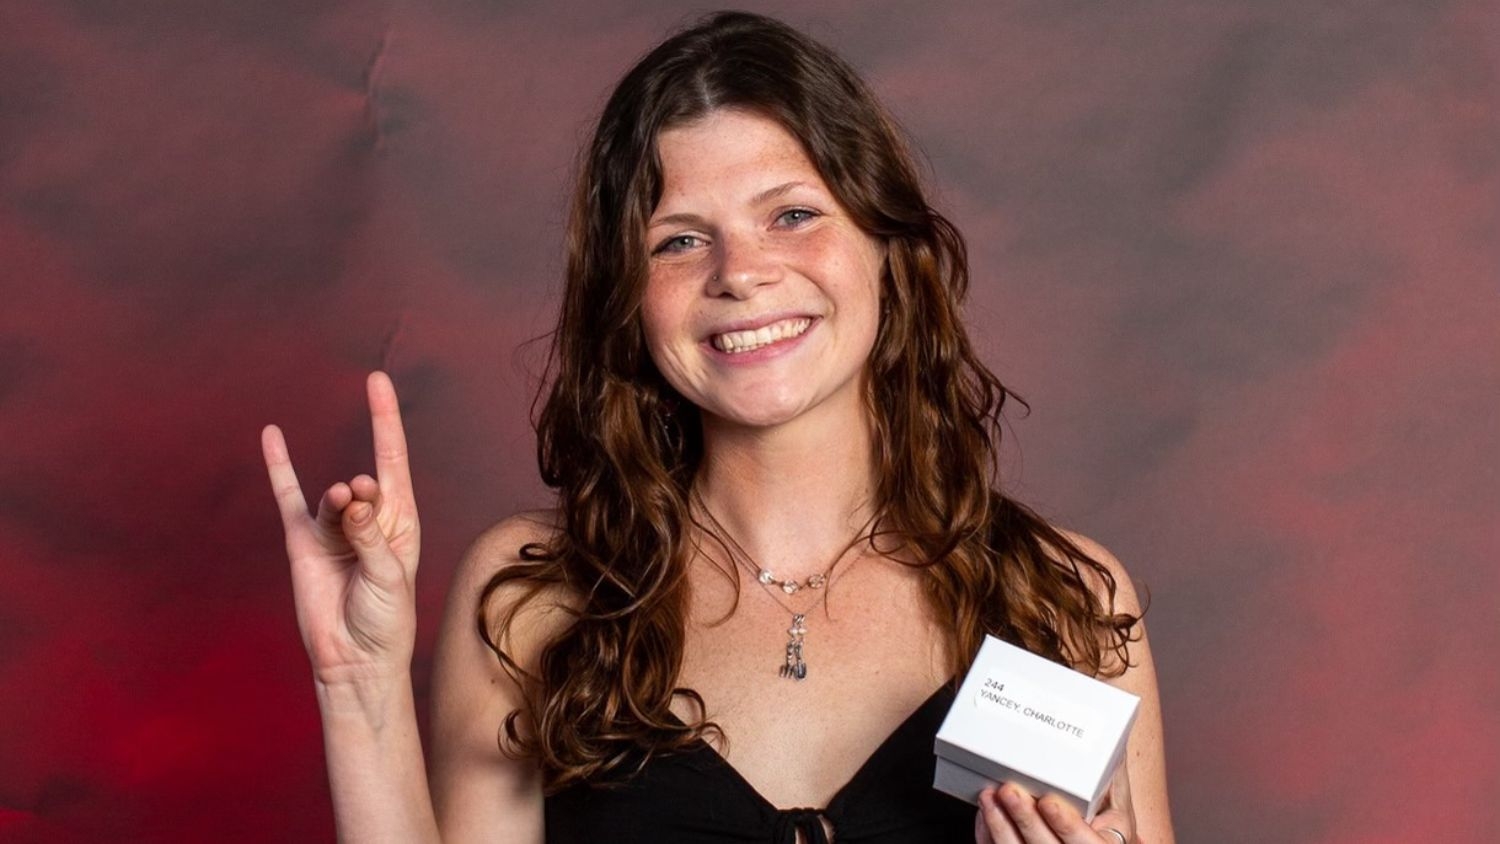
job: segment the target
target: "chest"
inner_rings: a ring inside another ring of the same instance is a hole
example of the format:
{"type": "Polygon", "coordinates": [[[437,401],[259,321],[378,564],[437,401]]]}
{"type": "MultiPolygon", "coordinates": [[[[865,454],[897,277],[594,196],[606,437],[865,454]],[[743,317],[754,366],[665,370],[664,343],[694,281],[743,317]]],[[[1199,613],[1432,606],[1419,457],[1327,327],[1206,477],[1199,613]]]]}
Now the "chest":
{"type": "MultiPolygon", "coordinates": [[[[703,696],[707,718],[722,727],[723,739],[709,737],[710,744],[748,785],[777,808],[826,806],[867,760],[948,678],[947,639],[923,595],[921,572],[892,562],[867,560],[827,589],[793,595],[772,594],[756,582],[742,582],[736,603],[734,586],[718,571],[701,572],[694,578],[681,683],[703,696]],[[795,613],[803,614],[800,655],[806,666],[805,679],[782,677],[795,613]]],[[[685,721],[697,714],[680,698],[673,707],[685,721]]]]}

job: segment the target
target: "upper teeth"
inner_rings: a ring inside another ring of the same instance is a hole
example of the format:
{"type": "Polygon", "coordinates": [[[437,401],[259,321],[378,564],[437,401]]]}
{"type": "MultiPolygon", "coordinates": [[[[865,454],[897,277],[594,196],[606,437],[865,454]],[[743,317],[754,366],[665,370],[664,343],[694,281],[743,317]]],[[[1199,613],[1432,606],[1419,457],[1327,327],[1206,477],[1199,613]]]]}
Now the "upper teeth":
{"type": "Polygon", "coordinates": [[[714,347],[722,352],[739,353],[756,349],[782,339],[798,336],[806,330],[813,321],[809,318],[794,318],[784,320],[753,330],[735,331],[714,335],[711,340],[714,347]]]}

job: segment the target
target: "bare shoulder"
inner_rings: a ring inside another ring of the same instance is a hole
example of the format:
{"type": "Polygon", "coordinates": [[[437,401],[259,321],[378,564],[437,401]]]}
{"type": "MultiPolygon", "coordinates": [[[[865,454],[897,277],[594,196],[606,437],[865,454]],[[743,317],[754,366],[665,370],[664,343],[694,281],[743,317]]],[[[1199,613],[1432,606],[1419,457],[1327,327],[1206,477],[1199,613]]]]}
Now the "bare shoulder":
{"type": "MultiPolygon", "coordinates": [[[[1142,605],[1133,579],[1119,559],[1103,545],[1082,534],[1057,527],[1059,532],[1092,559],[1100,564],[1110,574],[1115,586],[1113,611],[1139,615],[1142,610],[1142,605]]],[[[1101,599],[1107,599],[1106,583],[1094,573],[1085,572],[1086,577],[1101,599]]]]}
{"type": "Polygon", "coordinates": [[[483,610],[486,627],[496,631],[508,616],[514,616],[504,628],[504,639],[497,643],[525,669],[530,670],[537,650],[559,632],[570,617],[566,610],[574,603],[562,588],[554,586],[535,587],[524,581],[509,581],[492,591],[481,607],[480,602],[491,580],[505,569],[523,562],[522,551],[527,545],[545,545],[557,534],[560,522],[555,511],[538,510],[516,514],[493,525],[479,536],[461,562],[455,575],[449,598],[450,612],[457,602],[459,609],[467,609],[477,624],[479,611],[483,610]]]}
{"type": "Polygon", "coordinates": [[[477,537],[460,564],[458,575],[489,576],[504,567],[521,561],[521,548],[530,543],[544,543],[554,535],[559,525],[559,515],[550,510],[535,510],[515,514],[492,525],[477,537]]]}
{"type": "MultiPolygon", "coordinates": [[[[1138,840],[1161,844],[1172,844],[1175,840],[1167,794],[1161,705],[1155,665],[1143,620],[1139,620],[1135,632],[1136,637],[1128,646],[1129,662],[1121,675],[1109,678],[1108,682],[1133,693],[1141,699],[1135,724],[1128,742],[1127,766],[1130,797],[1136,818],[1138,840]]],[[[1060,533],[1106,570],[1115,582],[1113,610],[1138,616],[1142,615],[1142,606],[1132,577],[1116,556],[1103,546],[1086,536],[1059,528],[1060,533]]],[[[1085,576],[1103,600],[1108,598],[1103,579],[1086,571],[1085,576]]]]}
{"type": "Polygon", "coordinates": [[[434,803],[444,840],[534,842],[542,840],[542,796],[539,770],[534,762],[505,754],[499,738],[506,716],[524,706],[522,691],[481,635],[481,626],[494,631],[494,621],[516,608],[512,637],[501,643],[509,656],[528,669],[538,649],[559,629],[563,613],[555,612],[560,603],[542,594],[518,607],[514,606],[523,588],[503,587],[494,591],[489,602],[480,599],[494,576],[522,561],[522,549],[530,543],[545,542],[555,534],[557,521],[553,514],[543,511],[515,515],[494,525],[478,537],[455,571],[434,650],[431,701],[432,749],[431,781],[434,803]]]}

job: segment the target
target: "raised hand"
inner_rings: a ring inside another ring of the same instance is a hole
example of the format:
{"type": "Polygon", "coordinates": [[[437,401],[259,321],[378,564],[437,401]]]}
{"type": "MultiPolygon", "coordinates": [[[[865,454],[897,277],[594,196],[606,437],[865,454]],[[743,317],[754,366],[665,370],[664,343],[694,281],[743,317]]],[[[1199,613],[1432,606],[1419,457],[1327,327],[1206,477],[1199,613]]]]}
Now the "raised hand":
{"type": "Polygon", "coordinates": [[[419,525],[412,487],[405,437],[394,387],[384,372],[374,372],[366,382],[373,431],[376,477],[362,474],[330,486],[322,495],[315,514],[310,512],[295,473],[282,432],[272,424],[262,431],[263,455],[284,528],[298,623],[317,681],[326,684],[381,682],[409,674],[416,630],[414,585],[419,553],[419,525]]]}
{"type": "Polygon", "coordinates": [[[1053,795],[1036,798],[1014,784],[1005,784],[997,788],[985,788],[980,795],[980,806],[975,825],[976,844],[1142,844],[1135,836],[1135,819],[1126,765],[1121,765],[1111,784],[1105,804],[1090,823],[1085,822],[1073,805],[1053,795]]]}

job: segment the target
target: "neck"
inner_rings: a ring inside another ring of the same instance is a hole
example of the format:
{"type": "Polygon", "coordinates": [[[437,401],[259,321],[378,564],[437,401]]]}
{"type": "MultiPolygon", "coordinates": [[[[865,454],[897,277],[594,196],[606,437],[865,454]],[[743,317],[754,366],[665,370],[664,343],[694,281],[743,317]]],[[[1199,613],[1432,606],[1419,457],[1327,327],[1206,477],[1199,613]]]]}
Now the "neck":
{"type": "MultiPolygon", "coordinates": [[[[875,488],[872,454],[872,432],[868,418],[862,411],[843,415],[843,420],[802,419],[771,429],[734,428],[705,419],[704,435],[705,454],[696,485],[703,504],[735,542],[751,557],[752,564],[772,570],[778,577],[802,580],[813,574],[825,572],[869,521],[873,513],[875,488]]],[[[852,551],[838,567],[841,571],[856,552],[852,551]]]]}

